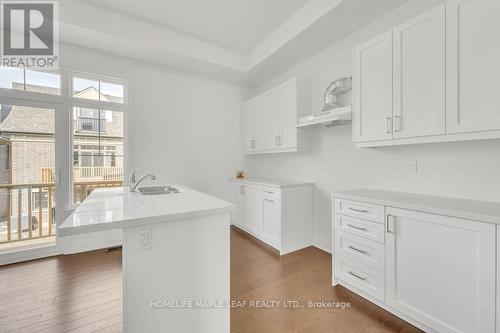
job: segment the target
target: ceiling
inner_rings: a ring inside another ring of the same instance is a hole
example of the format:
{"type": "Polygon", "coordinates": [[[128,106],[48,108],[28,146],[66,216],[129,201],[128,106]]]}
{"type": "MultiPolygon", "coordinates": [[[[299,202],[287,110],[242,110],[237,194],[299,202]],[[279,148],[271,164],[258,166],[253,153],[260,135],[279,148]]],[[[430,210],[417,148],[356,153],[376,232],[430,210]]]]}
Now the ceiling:
{"type": "Polygon", "coordinates": [[[248,53],[252,50],[292,15],[303,7],[310,0],[181,0],[94,0],[86,0],[85,3],[131,17],[143,20],[230,50],[242,53],[248,53]]]}
{"type": "Polygon", "coordinates": [[[408,2],[409,10],[432,6],[445,0],[244,0],[65,0],[60,2],[59,27],[59,41],[63,43],[103,52],[227,81],[250,85],[258,84],[274,77],[285,70],[347,37],[354,32],[408,2]]]}

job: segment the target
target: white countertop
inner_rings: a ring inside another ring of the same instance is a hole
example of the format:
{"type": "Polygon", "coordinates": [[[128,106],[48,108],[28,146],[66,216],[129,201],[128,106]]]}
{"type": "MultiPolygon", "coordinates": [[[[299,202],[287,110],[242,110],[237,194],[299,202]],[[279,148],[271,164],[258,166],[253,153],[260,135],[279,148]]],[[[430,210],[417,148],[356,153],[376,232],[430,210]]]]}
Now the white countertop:
{"type": "Polygon", "coordinates": [[[143,195],[137,192],[131,192],[126,188],[122,187],[112,188],[100,188],[93,191],[59,227],[58,235],[63,236],[141,225],[145,224],[158,223],[201,216],[228,213],[237,209],[233,204],[183,186],[175,186],[185,191],[180,193],[156,195],[143,195]]]}
{"type": "Polygon", "coordinates": [[[349,191],[336,192],[331,195],[336,198],[365,202],[393,207],[433,213],[443,215],[498,224],[500,224],[500,202],[480,201],[445,197],[415,194],[399,192],[375,190],[369,189],[358,189],[349,191]]]}
{"type": "Polygon", "coordinates": [[[286,180],[270,179],[266,178],[252,177],[247,178],[230,178],[229,180],[232,182],[236,182],[252,184],[265,186],[279,188],[285,188],[305,186],[309,186],[314,183],[308,182],[292,181],[286,180]]]}

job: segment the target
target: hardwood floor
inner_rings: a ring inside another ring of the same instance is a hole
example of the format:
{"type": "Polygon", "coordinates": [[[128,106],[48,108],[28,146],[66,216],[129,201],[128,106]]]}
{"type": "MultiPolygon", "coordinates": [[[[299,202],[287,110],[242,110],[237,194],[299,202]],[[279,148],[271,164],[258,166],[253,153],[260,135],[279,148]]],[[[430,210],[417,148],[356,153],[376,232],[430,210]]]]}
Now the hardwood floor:
{"type": "MultiPolygon", "coordinates": [[[[234,307],[231,312],[231,331],[235,333],[260,332],[336,332],[341,333],[358,332],[362,333],[401,332],[408,333],[421,331],[341,287],[331,287],[331,255],[312,247],[279,258],[275,251],[234,228],[231,233],[231,298],[235,301],[247,301],[246,307],[234,307]],[[308,300],[350,302],[353,306],[343,309],[332,309],[284,308],[282,302],[279,307],[267,308],[257,308],[250,301],[299,301],[306,305],[308,300]]],[[[55,257],[0,267],[0,332],[121,332],[122,311],[121,304],[121,251],[111,252],[98,251],[74,255],[55,257]]]]}

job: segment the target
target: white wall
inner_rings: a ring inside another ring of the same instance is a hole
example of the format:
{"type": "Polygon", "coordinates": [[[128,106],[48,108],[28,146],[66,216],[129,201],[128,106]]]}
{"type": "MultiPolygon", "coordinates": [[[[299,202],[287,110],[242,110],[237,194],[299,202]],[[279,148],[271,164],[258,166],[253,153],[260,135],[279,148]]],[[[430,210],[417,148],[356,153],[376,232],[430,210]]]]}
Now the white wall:
{"type": "MultiPolygon", "coordinates": [[[[311,181],[315,183],[314,200],[314,232],[316,244],[327,249],[331,249],[331,203],[330,192],[365,187],[485,200],[500,201],[500,176],[498,171],[500,163],[500,140],[404,146],[373,149],[363,149],[355,148],[352,142],[352,133],[350,125],[331,128],[319,128],[312,133],[312,148],[311,152],[252,157],[249,162],[248,173],[255,176],[311,181]],[[409,160],[418,160],[418,174],[407,174],[407,164],[409,160]]],[[[410,2],[352,35],[270,81],[259,85],[257,90],[260,92],[293,76],[304,82],[310,82],[312,94],[312,110],[301,110],[302,113],[318,113],[322,107],[323,92],[330,81],[352,73],[352,48],[357,45],[442,2],[438,0],[418,0],[410,2]]]]}
{"type": "Polygon", "coordinates": [[[156,66],[67,45],[61,45],[61,68],[127,79],[130,86],[131,110],[128,120],[128,168],[141,167],[141,172],[153,172],[157,177],[156,183],[165,184],[177,183],[186,185],[222,198],[228,198],[227,178],[243,167],[244,161],[242,150],[241,121],[242,103],[248,95],[247,90],[238,86],[177,71],[164,67],[156,66]]]}

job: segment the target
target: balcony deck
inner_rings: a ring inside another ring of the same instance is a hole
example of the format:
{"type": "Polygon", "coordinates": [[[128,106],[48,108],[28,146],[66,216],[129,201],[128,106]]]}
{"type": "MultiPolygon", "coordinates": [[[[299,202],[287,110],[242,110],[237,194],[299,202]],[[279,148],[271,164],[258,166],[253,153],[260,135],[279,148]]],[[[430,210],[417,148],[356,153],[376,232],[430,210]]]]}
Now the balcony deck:
{"type": "MultiPolygon", "coordinates": [[[[52,169],[46,168],[41,170],[41,176],[42,182],[27,184],[0,184],[0,201],[2,216],[0,216],[0,251],[12,251],[16,249],[21,250],[26,247],[35,246],[46,246],[55,240],[56,229],[55,222],[55,186],[52,169]]],[[[123,186],[123,171],[122,167],[74,167],[73,200],[74,204],[80,204],[95,188],[123,186]]]]}

